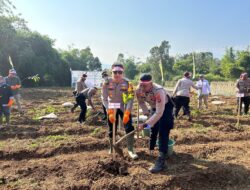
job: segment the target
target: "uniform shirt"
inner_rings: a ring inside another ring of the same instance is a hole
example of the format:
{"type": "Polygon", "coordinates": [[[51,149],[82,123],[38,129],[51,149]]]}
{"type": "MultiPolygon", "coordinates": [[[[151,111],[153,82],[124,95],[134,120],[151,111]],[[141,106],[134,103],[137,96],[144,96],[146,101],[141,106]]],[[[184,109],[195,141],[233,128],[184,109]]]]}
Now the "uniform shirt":
{"type": "MultiPolygon", "coordinates": [[[[102,89],[102,87],[106,80],[108,80],[109,77],[107,76],[108,77],[104,77],[102,80],[102,82],[100,86],[102,89]]],[[[101,99],[103,103],[103,92],[101,92],[101,99]]]]}
{"type": "Polygon", "coordinates": [[[79,93],[85,89],[88,88],[84,80],[83,82],[81,79],[79,79],[76,84],[75,91],[77,91],[77,93],[79,93]]]}
{"type": "MultiPolygon", "coordinates": [[[[15,77],[5,77],[6,84],[10,86],[22,85],[21,84],[21,82],[19,77],[17,76],[13,76],[15,77]]],[[[17,89],[13,90],[12,91],[13,95],[17,95],[19,92],[19,90],[17,89]]]]}
{"type": "Polygon", "coordinates": [[[79,93],[79,96],[84,96],[86,99],[91,100],[94,95],[94,91],[97,89],[94,88],[87,88],[83,90],[79,93]]]}
{"type": "Polygon", "coordinates": [[[207,80],[204,79],[202,80],[197,81],[197,82],[196,86],[201,89],[198,90],[198,95],[208,95],[211,91],[209,83],[207,80]]]}
{"type": "Polygon", "coordinates": [[[173,92],[173,94],[177,94],[175,95],[180,96],[190,97],[190,87],[192,87],[198,90],[198,87],[196,87],[191,79],[185,77],[179,80],[178,81],[173,92]]]}
{"type": "Polygon", "coordinates": [[[239,79],[238,79],[236,83],[236,87],[239,91],[239,93],[244,93],[244,96],[250,96],[250,78],[249,78],[245,80],[239,79]]]}
{"type": "Polygon", "coordinates": [[[11,89],[9,85],[5,84],[4,83],[1,87],[0,85],[0,105],[3,106],[7,106],[8,103],[10,99],[13,99],[13,94],[11,89]]]}
{"type": "Polygon", "coordinates": [[[102,91],[103,103],[106,109],[109,109],[108,104],[111,103],[120,103],[121,107],[120,108],[122,111],[127,110],[128,110],[131,112],[133,104],[133,101],[134,97],[132,96],[132,98],[125,104],[125,102],[123,100],[123,94],[127,96],[127,95],[131,94],[133,95],[134,94],[132,85],[129,81],[128,79],[123,78],[121,82],[117,83],[111,78],[107,78],[103,84],[102,87],[102,91]]]}
{"type": "Polygon", "coordinates": [[[144,114],[149,114],[149,112],[146,102],[150,105],[151,109],[156,109],[155,113],[145,122],[151,126],[155,125],[162,116],[165,108],[165,104],[168,103],[169,99],[168,97],[169,97],[167,93],[163,87],[154,83],[152,88],[149,92],[145,92],[138,86],[136,90],[136,96],[138,100],[138,102],[143,111],[144,114]]]}

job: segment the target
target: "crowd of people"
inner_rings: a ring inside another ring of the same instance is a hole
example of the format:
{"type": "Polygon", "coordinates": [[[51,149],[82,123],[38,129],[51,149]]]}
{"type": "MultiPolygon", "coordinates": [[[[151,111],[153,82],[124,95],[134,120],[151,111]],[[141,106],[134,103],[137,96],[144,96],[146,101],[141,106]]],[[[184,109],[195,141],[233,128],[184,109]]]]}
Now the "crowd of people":
{"type": "MultiPolygon", "coordinates": [[[[173,91],[172,95],[168,93],[164,87],[153,82],[152,75],[148,73],[142,74],[139,79],[137,88],[134,90],[131,82],[124,77],[124,65],[117,63],[113,63],[111,70],[111,77],[107,71],[102,72],[103,83],[101,85],[101,98],[104,115],[103,120],[107,122],[110,146],[109,153],[112,153],[113,131],[113,125],[114,123],[117,131],[118,119],[120,116],[126,133],[128,134],[135,130],[132,120],[132,115],[134,99],[136,97],[138,104],[147,118],[144,122],[138,125],[139,130],[149,129],[151,131],[150,136],[150,143],[149,148],[152,152],[156,145],[157,138],[159,142],[159,155],[154,165],[149,170],[153,173],[162,171],[166,165],[165,163],[168,151],[168,144],[170,132],[174,125],[174,119],[177,119],[181,109],[183,109],[183,114],[187,116],[189,121],[192,121],[190,110],[190,88],[197,90],[198,98],[198,109],[203,109],[202,103],[204,102],[204,108],[208,109],[208,97],[211,93],[210,85],[202,74],[196,84],[192,81],[190,72],[185,72],[182,77],[177,83],[173,91]],[[115,109],[110,105],[114,103],[119,106],[115,109]]],[[[11,107],[14,101],[20,114],[24,114],[20,102],[20,95],[19,90],[21,86],[21,82],[14,69],[10,69],[7,77],[0,76],[0,128],[3,124],[3,116],[5,116],[6,126],[9,126],[10,120],[11,107]]],[[[78,122],[82,124],[86,121],[87,104],[91,106],[94,112],[96,108],[93,101],[93,97],[97,94],[98,87],[88,87],[86,84],[87,74],[83,74],[76,84],[75,92],[73,92],[76,101],[74,105],[71,109],[72,114],[79,105],[81,110],[79,115],[78,122]]],[[[242,104],[244,104],[244,114],[248,114],[250,101],[250,80],[247,73],[242,73],[236,84],[236,90],[238,94],[242,94],[237,99],[241,114],[242,104]]],[[[134,149],[134,135],[127,135],[127,142],[128,155],[133,159],[139,158],[134,149]]]]}
{"type": "MultiPolygon", "coordinates": [[[[187,116],[189,121],[192,120],[189,107],[190,99],[190,88],[197,90],[198,109],[203,109],[203,101],[204,103],[204,109],[208,109],[208,97],[211,93],[209,82],[205,79],[204,75],[200,75],[196,84],[191,80],[192,74],[189,72],[185,72],[182,79],[179,79],[171,95],[161,86],[153,82],[151,74],[147,73],[141,75],[136,89],[134,90],[131,82],[124,77],[124,68],[122,64],[114,63],[111,69],[112,72],[110,78],[106,70],[102,74],[103,82],[101,86],[102,90],[101,95],[104,116],[103,120],[107,120],[107,124],[109,129],[109,138],[110,146],[109,153],[112,153],[112,142],[113,124],[115,123],[116,131],[118,124],[118,117],[122,118],[123,125],[127,134],[134,130],[131,114],[135,96],[143,113],[148,118],[145,122],[138,125],[139,130],[147,129],[151,129],[150,138],[150,143],[149,147],[150,151],[154,150],[158,138],[159,144],[159,155],[154,165],[149,170],[153,173],[161,171],[165,168],[165,161],[167,156],[170,131],[174,126],[174,119],[178,117],[179,112],[183,107],[183,115],[187,116]],[[120,107],[115,109],[111,105],[114,103],[120,107]]],[[[85,99],[88,99],[88,104],[95,110],[93,103],[91,99],[96,93],[98,89],[91,87],[89,89],[85,83],[87,75],[83,74],[81,78],[77,81],[75,90],[76,100],[76,105],[71,109],[75,109],[80,104],[81,110],[78,121],[81,123],[85,121],[86,107],[85,99]],[[84,104],[85,105],[81,105],[80,101],[84,104]]],[[[243,73],[237,82],[236,87],[238,93],[243,93],[245,96],[237,99],[245,104],[244,113],[247,114],[249,106],[250,92],[250,83],[246,73],[243,73]]],[[[134,135],[129,135],[127,138],[127,143],[128,155],[133,159],[139,158],[134,149],[134,135]]]]}

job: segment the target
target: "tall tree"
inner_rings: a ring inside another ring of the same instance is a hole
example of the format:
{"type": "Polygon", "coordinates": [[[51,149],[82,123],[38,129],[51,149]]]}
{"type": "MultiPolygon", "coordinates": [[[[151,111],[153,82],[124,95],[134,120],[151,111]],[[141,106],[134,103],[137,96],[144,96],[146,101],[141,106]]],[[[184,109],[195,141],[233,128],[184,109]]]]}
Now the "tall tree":
{"type": "Polygon", "coordinates": [[[164,77],[163,75],[164,80],[168,80],[171,79],[173,73],[173,69],[174,60],[173,58],[169,56],[169,50],[171,46],[170,45],[168,41],[162,41],[161,45],[159,47],[157,46],[151,48],[150,52],[150,56],[147,60],[147,62],[151,64],[151,71],[154,78],[157,82],[161,82],[162,80],[162,78],[160,74],[161,72],[160,64],[162,64],[163,72],[164,77]]]}
{"type": "Polygon", "coordinates": [[[125,71],[125,76],[130,79],[133,80],[138,73],[138,71],[136,67],[135,61],[133,57],[129,57],[131,58],[125,59],[124,63],[125,71]]]}

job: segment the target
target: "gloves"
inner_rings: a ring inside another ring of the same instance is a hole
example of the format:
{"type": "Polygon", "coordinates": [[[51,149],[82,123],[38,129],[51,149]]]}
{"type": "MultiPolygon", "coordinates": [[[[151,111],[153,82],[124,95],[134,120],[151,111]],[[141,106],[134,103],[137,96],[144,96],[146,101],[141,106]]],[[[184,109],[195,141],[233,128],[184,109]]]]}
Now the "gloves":
{"type": "Polygon", "coordinates": [[[11,86],[11,89],[14,90],[15,90],[21,87],[21,85],[14,85],[16,86],[11,86]]]}
{"type": "Polygon", "coordinates": [[[123,124],[127,124],[130,118],[130,111],[126,110],[125,110],[123,118],[123,124]]]}
{"type": "Polygon", "coordinates": [[[108,114],[108,118],[111,123],[114,123],[115,121],[114,110],[112,109],[108,109],[107,114],[108,114]]]}
{"type": "Polygon", "coordinates": [[[150,129],[152,127],[150,125],[145,123],[144,126],[143,124],[144,129],[150,129]]]}
{"type": "Polygon", "coordinates": [[[12,100],[14,99],[10,99],[7,105],[9,107],[11,107],[12,106],[14,101],[12,100]]]}

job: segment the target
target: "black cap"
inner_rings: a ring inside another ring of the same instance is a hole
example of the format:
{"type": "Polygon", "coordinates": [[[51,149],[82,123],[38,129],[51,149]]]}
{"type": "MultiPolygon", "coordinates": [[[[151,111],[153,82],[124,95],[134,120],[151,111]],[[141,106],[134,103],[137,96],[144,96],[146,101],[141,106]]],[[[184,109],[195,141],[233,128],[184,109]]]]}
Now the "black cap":
{"type": "Polygon", "coordinates": [[[184,76],[188,78],[188,76],[189,78],[191,73],[187,71],[185,73],[184,71],[184,76]]]}
{"type": "Polygon", "coordinates": [[[145,82],[150,82],[152,79],[152,75],[148,73],[145,73],[140,76],[140,81],[145,82]]]}
{"type": "Polygon", "coordinates": [[[102,74],[102,76],[108,76],[108,75],[107,71],[103,71],[102,74]]]}
{"type": "Polygon", "coordinates": [[[85,73],[81,75],[83,76],[81,77],[87,77],[87,74],[85,73]]]}

